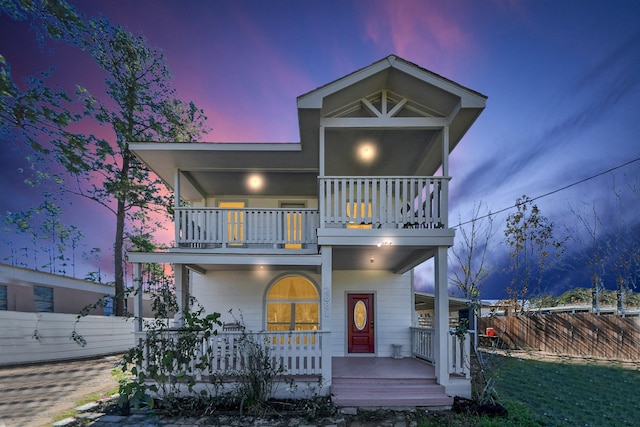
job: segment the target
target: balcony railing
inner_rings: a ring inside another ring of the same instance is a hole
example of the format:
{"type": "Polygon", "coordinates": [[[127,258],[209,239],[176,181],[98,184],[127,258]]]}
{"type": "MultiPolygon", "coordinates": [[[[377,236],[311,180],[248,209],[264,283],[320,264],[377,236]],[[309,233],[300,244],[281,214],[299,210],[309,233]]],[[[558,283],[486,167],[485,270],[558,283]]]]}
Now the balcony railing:
{"type": "Polygon", "coordinates": [[[344,176],[320,178],[320,227],[346,226],[350,224],[363,225],[374,227],[409,228],[442,228],[447,226],[447,198],[448,178],[444,177],[355,177],[344,176]]]}
{"type": "Polygon", "coordinates": [[[177,208],[176,213],[176,241],[180,247],[202,248],[213,247],[248,247],[246,246],[280,248],[297,246],[301,248],[317,243],[316,229],[319,225],[319,214],[317,210],[305,209],[258,209],[244,208],[230,209],[208,208],[177,208]]]}
{"type": "Polygon", "coordinates": [[[448,177],[326,177],[320,179],[319,210],[303,209],[212,208],[206,207],[175,208],[177,247],[200,248],[270,248],[305,249],[317,244],[317,228],[346,228],[350,227],[371,228],[447,228],[447,199],[448,177]]]}

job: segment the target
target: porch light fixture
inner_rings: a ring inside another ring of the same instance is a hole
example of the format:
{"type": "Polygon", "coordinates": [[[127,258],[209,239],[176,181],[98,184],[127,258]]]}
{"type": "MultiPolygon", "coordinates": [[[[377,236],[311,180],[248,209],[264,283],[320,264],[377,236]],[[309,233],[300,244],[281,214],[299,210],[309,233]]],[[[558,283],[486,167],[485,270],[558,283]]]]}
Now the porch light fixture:
{"type": "Polygon", "coordinates": [[[375,160],[377,152],[376,147],[374,143],[370,141],[364,141],[359,143],[357,147],[357,157],[361,162],[366,163],[371,163],[375,160]]]}
{"type": "Polygon", "coordinates": [[[264,184],[264,181],[262,176],[258,174],[251,174],[253,175],[249,175],[246,182],[247,186],[250,190],[256,191],[261,190],[264,184]]]}
{"type": "Polygon", "coordinates": [[[392,244],[392,242],[390,241],[382,241],[377,244],[377,247],[387,246],[391,246],[392,244]]]}

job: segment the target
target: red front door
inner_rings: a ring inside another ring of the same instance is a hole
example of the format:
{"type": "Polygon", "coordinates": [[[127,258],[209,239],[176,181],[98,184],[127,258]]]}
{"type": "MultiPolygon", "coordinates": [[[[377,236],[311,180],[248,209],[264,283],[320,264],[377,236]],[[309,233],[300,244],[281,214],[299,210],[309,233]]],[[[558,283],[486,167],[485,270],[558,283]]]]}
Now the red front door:
{"type": "Polygon", "coordinates": [[[374,294],[348,294],[348,352],[351,353],[374,353],[374,294]]]}

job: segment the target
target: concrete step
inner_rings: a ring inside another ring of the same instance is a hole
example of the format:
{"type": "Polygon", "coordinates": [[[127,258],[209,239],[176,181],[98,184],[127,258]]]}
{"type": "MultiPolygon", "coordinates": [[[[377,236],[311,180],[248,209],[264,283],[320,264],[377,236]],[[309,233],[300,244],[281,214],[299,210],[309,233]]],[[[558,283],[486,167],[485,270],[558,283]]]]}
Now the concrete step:
{"type": "Polygon", "coordinates": [[[443,386],[436,384],[434,379],[425,379],[397,378],[391,379],[334,378],[331,392],[333,402],[339,406],[347,406],[374,407],[378,406],[401,407],[413,407],[417,406],[430,407],[450,407],[453,403],[453,398],[446,395],[443,386]]]}
{"type": "Polygon", "coordinates": [[[335,397],[331,399],[337,407],[358,407],[362,408],[371,407],[389,407],[393,408],[408,407],[422,407],[444,409],[452,408],[453,402],[453,398],[445,395],[440,396],[426,397],[402,397],[388,396],[384,398],[376,398],[366,397],[362,398],[356,397],[335,397]]]}

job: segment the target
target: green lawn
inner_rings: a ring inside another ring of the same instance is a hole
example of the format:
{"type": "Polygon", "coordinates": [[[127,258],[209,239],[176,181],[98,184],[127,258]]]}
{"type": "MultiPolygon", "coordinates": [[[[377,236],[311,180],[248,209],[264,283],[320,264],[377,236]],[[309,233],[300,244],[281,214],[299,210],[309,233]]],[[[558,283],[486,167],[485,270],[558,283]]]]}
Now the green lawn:
{"type": "Polygon", "coordinates": [[[522,404],[541,417],[547,426],[564,426],[568,427],[581,426],[640,426],[640,372],[636,369],[625,369],[619,366],[590,363],[560,362],[553,362],[505,357],[498,360],[493,364],[496,376],[496,386],[500,399],[505,402],[510,401],[522,404]]]}
{"type": "Polygon", "coordinates": [[[483,418],[446,412],[434,413],[420,421],[418,427],[539,427],[543,426],[556,427],[597,427],[640,426],[640,373],[639,369],[625,368],[612,364],[592,363],[577,363],[573,361],[545,361],[498,356],[489,356],[490,372],[494,377],[500,402],[507,407],[510,415],[506,418],[483,418]]]}

